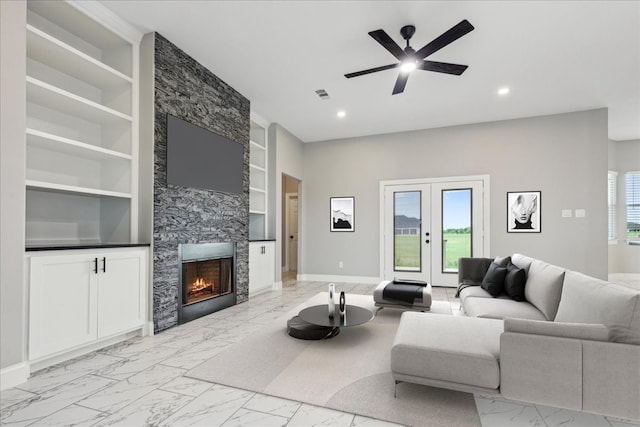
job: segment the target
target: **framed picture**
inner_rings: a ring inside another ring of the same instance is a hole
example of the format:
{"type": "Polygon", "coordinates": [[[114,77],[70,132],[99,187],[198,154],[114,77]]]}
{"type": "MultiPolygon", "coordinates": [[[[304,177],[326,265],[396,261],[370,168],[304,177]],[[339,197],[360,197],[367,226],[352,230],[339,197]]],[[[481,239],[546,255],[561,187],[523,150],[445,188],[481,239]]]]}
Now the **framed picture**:
{"type": "Polygon", "coordinates": [[[353,232],[355,228],[354,217],[354,197],[330,197],[330,232],[353,232]]]}
{"type": "Polygon", "coordinates": [[[512,233],[541,233],[541,191],[524,191],[522,192],[507,192],[507,232],[512,233]]]}

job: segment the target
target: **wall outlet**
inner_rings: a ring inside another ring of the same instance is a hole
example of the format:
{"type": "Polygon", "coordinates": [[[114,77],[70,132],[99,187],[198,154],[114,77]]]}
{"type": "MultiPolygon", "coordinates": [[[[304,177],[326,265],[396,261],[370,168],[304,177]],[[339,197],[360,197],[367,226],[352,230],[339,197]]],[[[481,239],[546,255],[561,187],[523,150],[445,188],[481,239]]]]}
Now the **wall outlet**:
{"type": "Polygon", "coordinates": [[[562,217],[564,218],[568,218],[572,217],[572,210],[570,209],[563,209],[562,212],[562,217]]]}
{"type": "Polygon", "coordinates": [[[343,261],[339,261],[338,263],[338,267],[341,268],[345,267],[344,266],[344,265],[343,261]]]}
{"type": "Polygon", "coordinates": [[[575,212],[575,217],[580,218],[585,217],[586,215],[586,211],[583,209],[576,209],[575,212]]]}

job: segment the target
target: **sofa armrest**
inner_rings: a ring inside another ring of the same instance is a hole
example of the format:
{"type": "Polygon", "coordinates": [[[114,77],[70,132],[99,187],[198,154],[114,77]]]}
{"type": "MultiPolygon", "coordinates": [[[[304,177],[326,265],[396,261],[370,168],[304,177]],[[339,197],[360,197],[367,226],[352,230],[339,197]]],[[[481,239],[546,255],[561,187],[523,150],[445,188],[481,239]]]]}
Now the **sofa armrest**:
{"type": "Polygon", "coordinates": [[[526,334],[549,336],[574,339],[596,341],[609,341],[610,335],[610,330],[605,325],[599,324],[571,323],[534,320],[511,318],[504,319],[504,328],[505,332],[512,332],[526,334]]]}
{"type": "Polygon", "coordinates": [[[481,283],[493,259],[489,258],[474,258],[465,257],[459,258],[458,271],[458,283],[461,284],[464,282],[481,283]]]}

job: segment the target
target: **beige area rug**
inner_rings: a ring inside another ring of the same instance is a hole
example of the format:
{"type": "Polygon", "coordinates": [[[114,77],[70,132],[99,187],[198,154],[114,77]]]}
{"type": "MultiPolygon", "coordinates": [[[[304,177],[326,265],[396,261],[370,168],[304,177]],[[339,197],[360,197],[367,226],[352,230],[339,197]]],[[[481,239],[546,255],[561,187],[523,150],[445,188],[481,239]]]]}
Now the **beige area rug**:
{"type": "MultiPolygon", "coordinates": [[[[327,340],[309,341],[292,338],[286,332],[286,320],[296,314],[304,307],[325,303],[328,293],[320,293],[291,312],[188,372],[186,376],[197,379],[221,384],[401,424],[416,426],[481,426],[472,394],[405,383],[399,384],[397,398],[393,397],[394,383],[390,371],[390,350],[396,333],[401,312],[389,309],[380,310],[374,319],[366,324],[342,329],[336,337],[327,340]]],[[[347,303],[375,309],[371,295],[347,295],[347,303]]]]}

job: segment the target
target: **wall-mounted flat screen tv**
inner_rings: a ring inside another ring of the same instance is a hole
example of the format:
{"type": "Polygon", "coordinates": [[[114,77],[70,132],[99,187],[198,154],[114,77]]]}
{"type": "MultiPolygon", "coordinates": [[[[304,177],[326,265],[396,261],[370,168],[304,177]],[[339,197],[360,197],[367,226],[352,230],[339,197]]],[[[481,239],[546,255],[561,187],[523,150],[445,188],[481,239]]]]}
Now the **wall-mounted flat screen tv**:
{"type": "Polygon", "coordinates": [[[244,150],[243,145],[210,131],[168,114],[167,119],[167,184],[193,188],[208,189],[229,193],[242,194],[243,186],[243,164],[244,150]]]}

